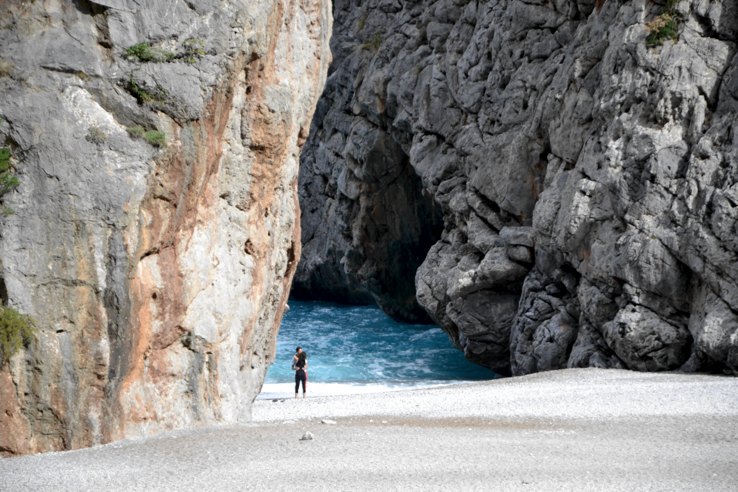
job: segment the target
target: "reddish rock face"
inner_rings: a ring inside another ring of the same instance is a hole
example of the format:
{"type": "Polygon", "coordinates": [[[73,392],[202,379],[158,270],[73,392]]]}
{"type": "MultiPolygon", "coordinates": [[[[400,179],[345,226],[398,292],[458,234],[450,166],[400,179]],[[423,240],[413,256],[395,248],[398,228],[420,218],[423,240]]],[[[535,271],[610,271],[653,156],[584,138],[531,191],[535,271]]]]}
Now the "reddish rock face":
{"type": "Polygon", "coordinates": [[[288,1],[198,2],[198,9],[154,7],[148,12],[106,7],[107,2],[46,2],[42,5],[0,7],[0,15],[14,21],[0,31],[8,75],[1,78],[0,139],[9,143],[22,185],[4,201],[16,212],[2,223],[2,279],[7,289],[7,302],[37,320],[37,340],[0,369],[0,452],[13,454],[75,448],[185,426],[246,420],[272,358],[277,331],[299,255],[299,213],[296,196],[298,158],[329,63],[330,5],[322,0],[288,1]],[[157,53],[171,52],[170,60],[143,62],[126,54],[126,48],[145,41],[157,53]],[[165,133],[167,145],[160,148],[137,136],[136,126],[165,133]],[[185,39],[204,46],[195,56],[186,57],[185,39]]]}

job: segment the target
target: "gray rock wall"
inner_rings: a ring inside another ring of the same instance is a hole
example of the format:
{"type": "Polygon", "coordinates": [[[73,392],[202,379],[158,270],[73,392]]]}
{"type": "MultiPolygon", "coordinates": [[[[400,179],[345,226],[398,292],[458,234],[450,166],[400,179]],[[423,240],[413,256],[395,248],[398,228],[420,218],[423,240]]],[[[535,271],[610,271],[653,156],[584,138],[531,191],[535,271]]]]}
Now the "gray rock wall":
{"type": "Polygon", "coordinates": [[[365,249],[414,239],[406,232],[419,228],[433,238],[434,222],[406,212],[421,207],[442,212],[443,230],[415,272],[416,299],[469,359],[504,373],[522,374],[564,367],[624,367],[640,370],[696,370],[738,372],[738,244],[736,240],[738,161],[738,4],[733,1],[684,0],[673,3],[643,1],[492,1],[443,0],[416,2],[338,0],[335,4],[334,63],[302,158],[303,256],[296,278],[298,288],[357,277],[375,299],[394,297],[372,277],[384,260],[367,256],[365,249]],[[375,158],[356,142],[381,141],[382,176],[396,174],[410,164],[422,186],[395,193],[399,205],[384,205],[404,216],[404,226],[361,237],[376,219],[356,211],[378,195],[371,187],[375,158]],[[659,44],[646,41],[669,12],[678,22],[678,37],[659,44]]]}
{"type": "Polygon", "coordinates": [[[21,186],[3,200],[15,213],[1,219],[0,256],[4,301],[37,320],[37,340],[0,369],[0,452],[15,453],[68,449],[185,426],[246,420],[269,362],[273,359],[276,334],[300,250],[297,187],[298,158],[330,61],[331,14],[329,1],[218,0],[191,2],[162,2],[150,0],[4,2],[0,8],[0,145],[11,147],[21,186]],[[126,49],[140,42],[150,43],[153,61],[127,55],[126,49]],[[167,146],[156,146],[156,134],[140,135],[146,130],[166,133],[167,146]]]}

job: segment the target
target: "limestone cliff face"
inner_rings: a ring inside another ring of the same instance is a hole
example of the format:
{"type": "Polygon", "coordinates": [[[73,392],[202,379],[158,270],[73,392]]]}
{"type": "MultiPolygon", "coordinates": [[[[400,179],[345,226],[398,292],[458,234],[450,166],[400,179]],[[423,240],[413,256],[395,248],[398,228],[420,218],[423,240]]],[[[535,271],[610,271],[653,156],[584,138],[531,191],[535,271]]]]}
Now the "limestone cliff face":
{"type": "Polygon", "coordinates": [[[139,0],[4,2],[0,10],[0,92],[0,144],[11,147],[21,186],[4,201],[15,213],[2,219],[0,250],[5,301],[37,320],[37,340],[0,369],[0,452],[15,453],[68,449],[185,426],[247,419],[273,353],[276,333],[300,251],[297,194],[298,157],[329,65],[330,7],[328,0],[213,0],[193,2],[163,2],[139,0]],[[166,146],[157,147],[161,134],[166,134],[166,146]],[[128,48],[142,42],[137,55],[128,48]]]}
{"type": "Polygon", "coordinates": [[[640,370],[698,370],[738,373],[738,274],[736,230],[738,215],[738,4],[733,1],[684,0],[670,3],[645,1],[431,0],[420,2],[377,0],[359,4],[338,0],[335,7],[334,62],[302,159],[303,261],[297,270],[297,289],[336,279],[362,278],[366,294],[410,305],[379,280],[395,259],[371,253],[397,243],[421,250],[436,229],[431,210],[441,210],[444,226],[414,275],[417,300],[471,360],[505,373],[521,374],[564,367],[624,367],[640,370]],[[389,228],[365,211],[379,200],[382,208],[398,214],[389,228]]]}

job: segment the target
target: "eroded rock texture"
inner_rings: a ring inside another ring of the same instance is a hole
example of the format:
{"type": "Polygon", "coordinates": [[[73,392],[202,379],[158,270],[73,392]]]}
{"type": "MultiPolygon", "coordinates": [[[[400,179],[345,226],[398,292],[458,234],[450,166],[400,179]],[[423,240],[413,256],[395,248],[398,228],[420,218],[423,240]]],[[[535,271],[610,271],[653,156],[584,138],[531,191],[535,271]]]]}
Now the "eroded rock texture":
{"type": "Polygon", "coordinates": [[[503,0],[488,2],[445,0],[417,2],[378,0],[363,2],[337,1],[335,9],[334,62],[302,159],[301,196],[303,207],[304,262],[298,268],[298,287],[358,279],[383,306],[393,294],[372,276],[393,260],[366,253],[397,241],[412,243],[420,229],[433,238],[433,211],[441,210],[444,226],[441,237],[433,244],[415,274],[416,299],[471,360],[504,373],[520,374],[565,367],[624,367],[641,370],[710,370],[738,373],[738,276],[736,222],[738,215],[738,4],[733,1],[684,0],[673,5],[648,1],[503,0]],[[650,48],[645,40],[669,8],[678,19],[678,38],[650,48]],[[371,229],[378,222],[365,208],[380,199],[384,209],[398,211],[400,226],[371,229]],[[419,180],[405,179],[412,185],[391,193],[380,179],[402,175],[409,164],[419,180]]]}
{"type": "Polygon", "coordinates": [[[327,74],[331,20],[330,3],[322,0],[275,0],[168,2],[136,0],[4,2],[0,10],[0,92],[0,144],[11,147],[21,186],[4,201],[15,213],[2,219],[2,278],[8,303],[37,320],[38,339],[0,370],[0,451],[14,453],[67,449],[202,423],[233,422],[249,418],[251,402],[260,389],[266,366],[273,358],[276,333],[300,250],[296,186],[299,150],[307,136],[312,113],[327,74]],[[136,135],[136,126],[165,133],[169,145],[158,148],[136,135]],[[126,48],[141,42],[149,43],[156,59],[146,62],[126,55],[126,48]]]}

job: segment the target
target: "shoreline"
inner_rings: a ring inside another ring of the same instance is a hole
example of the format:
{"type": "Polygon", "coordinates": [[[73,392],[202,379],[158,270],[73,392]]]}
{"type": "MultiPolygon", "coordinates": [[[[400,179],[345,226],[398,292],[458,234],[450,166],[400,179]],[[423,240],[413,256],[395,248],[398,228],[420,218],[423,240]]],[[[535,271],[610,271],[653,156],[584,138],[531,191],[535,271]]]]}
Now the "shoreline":
{"type": "Polygon", "coordinates": [[[354,395],[317,396],[300,399],[255,400],[251,423],[174,431],[154,437],[128,440],[80,450],[0,459],[0,490],[30,491],[119,490],[290,490],[298,486],[303,490],[541,490],[733,490],[738,480],[738,378],[723,376],[646,373],[613,370],[573,369],[481,382],[473,382],[429,388],[354,395]],[[309,431],[313,439],[301,440],[309,431]]]}
{"type": "Polygon", "coordinates": [[[494,418],[505,417],[537,416],[602,418],[631,415],[665,416],[670,415],[721,415],[738,417],[738,378],[730,376],[674,373],[643,373],[624,370],[586,368],[544,372],[523,376],[482,381],[471,381],[421,388],[403,389],[394,391],[312,396],[305,399],[289,397],[283,398],[257,399],[252,407],[253,423],[308,418],[366,416],[368,407],[378,415],[414,416],[423,418],[466,417],[494,418]]]}
{"type": "MultiPolygon", "coordinates": [[[[428,380],[424,381],[388,383],[320,382],[309,381],[307,386],[309,398],[320,397],[346,396],[372,394],[435,388],[440,387],[461,385],[479,382],[489,382],[485,381],[455,380],[428,380]]],[[[275,400],[294,399],[294,383],[265,383],[254,401],[267,400],[275,400]]]]}

